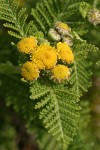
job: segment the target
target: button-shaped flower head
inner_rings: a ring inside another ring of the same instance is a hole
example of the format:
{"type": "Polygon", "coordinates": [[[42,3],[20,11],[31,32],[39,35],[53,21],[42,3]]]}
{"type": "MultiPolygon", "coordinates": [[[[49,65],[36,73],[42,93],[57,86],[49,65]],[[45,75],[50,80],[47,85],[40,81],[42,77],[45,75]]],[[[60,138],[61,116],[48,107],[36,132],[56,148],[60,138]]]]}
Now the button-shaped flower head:
{"type": "Polygon", "coordinates": [[[19,51],[20,52],[28,54],[32,52],[36,47],[37,45],[37,41],[35,37],[33,36],[29,37],[26,37],[22,39],[17,43],[17,47],[19,51]]]}
{"type": "Polygon", "coordinates": [[[53,81],[56,81],[60,83],[62,81],[68,79],[68,78],[70,75],[70,70],[67,66],[63,65],[59,65],[61,64],[57,65],[51,70],[52,74],[52,77],[51,78],[55,80],[53,81]]]}
{"type": "Polygon", "coordinates": [[[41,44],[40,47],[39,45],[35,51],[33,51],[32,56],[31,58],[34,63],[36,63],[39,69],[50,69],[54,67],[57,61],[57,55],[56,50],[53,46],[52,48],[49,44],[41,44]]]}
{"type": "Polygon", "coordinates": [[[73,53],[71,49],[68,45],[68,44],[60,42],[58,43],[57,44],[57,51],[58,59],[60,59],[69,64],[72,63],[73,63],[74,59],[74,57],[73,53]]]}
{"type": "Polygon", "coordinates": [[[28,61],[24,64],[23,65],[21,69],[21,74],[24,78],[25,79],[30,81],[33,80],[37,79],[39,76],[39,71],[36,65],[36,64],[33,63],[29,61],[28,61]]]}
{"type": "Polygon", "coordinates": [[[56,22],[55,27],[55,28],[58,32],[59,34],[64,35],[70,35],[71,29],[67,24],[59,21],[60,22],[56,22]]]}

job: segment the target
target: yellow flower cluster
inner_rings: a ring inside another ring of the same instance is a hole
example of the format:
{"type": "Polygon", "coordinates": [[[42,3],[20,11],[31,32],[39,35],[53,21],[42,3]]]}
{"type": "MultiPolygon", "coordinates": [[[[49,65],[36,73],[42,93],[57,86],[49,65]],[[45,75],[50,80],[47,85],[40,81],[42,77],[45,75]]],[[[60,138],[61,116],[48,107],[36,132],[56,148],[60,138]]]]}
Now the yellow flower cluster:
{"type": "Polygon", "coordinates": [[[74,56],[71,49],[66,43],[58,42],[56,46],[57,47],[53,47],[46,43],[45,43],[38,45],[36,44],[38,43],[35,37],[26,37],[28,38],[24,38],[18,42],[17,46],[20,52],[25,53],[30,55],[30,60],[28,61],[24,64],[23,65],[21,69],[21,74],[24,78],[24,79],[29,81],[37,79],[39,76],[39,72],[40,74],[41,70],[44,70],[44,72],[48,72],[46,71],[49,70],[49,75],[51,75],[51,79],[52,79],[57,82],[61,82],[64,80],[68,79],[70,74],[70,70],[67,66],[63,64],[63,62],[67,64],[73,63],[74,59],[74,56]],[[60,65],[59,63],[59,59],[60,60],[62,61],[60,65]]]}

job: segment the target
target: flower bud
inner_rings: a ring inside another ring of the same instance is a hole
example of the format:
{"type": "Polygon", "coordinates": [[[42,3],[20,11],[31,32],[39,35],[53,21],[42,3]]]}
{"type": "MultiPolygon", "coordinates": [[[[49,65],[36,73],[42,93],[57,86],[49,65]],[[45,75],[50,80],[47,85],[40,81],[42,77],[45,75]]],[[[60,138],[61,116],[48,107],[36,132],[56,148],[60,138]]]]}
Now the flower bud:
{"type": "Polygon", "coordinates": [[[70,46],[74,45],[73,44],[72,38],[68,37],[63,37],[62,40],[64,42],[70,46]]]}
{"type": "Polygon", "coordinates": [[[53,41],[60,41],[61,37],[60,36],[54,29],[50,29],[48,33],[48,34],[53,41]]]}
{"type": "Polygon", "coordinates": [[[88,16],[88,20],[90,23],[95,25],[100,24],[100,11],[98,9],[94,8],[95,9],[91,9],[88,13],[87,18],[88,16]]]}
{"type": "Polygon", "coordinates": [[[65,23],[61,22],[57,22],[56,21],[55,28],[60,35],[68,35],[69,37],[71,30],[71,28],[65,23]]]}

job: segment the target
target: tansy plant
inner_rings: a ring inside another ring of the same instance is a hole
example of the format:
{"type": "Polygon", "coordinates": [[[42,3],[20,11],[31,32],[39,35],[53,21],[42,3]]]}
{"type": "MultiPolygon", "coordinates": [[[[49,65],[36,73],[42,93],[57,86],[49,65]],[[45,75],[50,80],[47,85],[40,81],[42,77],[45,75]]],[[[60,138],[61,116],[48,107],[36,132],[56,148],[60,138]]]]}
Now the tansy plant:
{"type": "MultiPolygon", "coordinates": [[[[36,7],[31,9],[31,14],[27,15],[25,8],[20,9],[16,0],[0,0],[0,19],[3,20],[4,26],[8,29],[8,33],[19,40],[11,42],[14,49],[16,46],[16,52],[15,57],[18,56],[18,71],[21,76],[19,74],[19,81],[21,78],[21,82],[25,82],[24,86],[28,85],[30,89],[30,101],[32,109],[34,112],[31,117],[32,120],[34,117],[34,115],[40,119],[40,123],[52,137],[53,134],[55,140],[54,141],[58,140],[60,144],[57,150],[65,150],[69,149],[69,145],[75,138],[80,128],[79,124],[82,117],[81,114],[82,111],[81,108],[80,100],[83,95],[88,89],[91,85],[91,81],[92,69],[91,70],[92,62],[91,55],[97,52],[99,50],[95,46],[87,43],[83,36],[88,32],[85,25],[87,22],[88,26],[92,26],[100,24],[100,11],[91,3],[87,1],[75,0],[45,0],[37,2],[36,7]]],[[[39,133],[40,128],[36,126],[39,133]]],[[[33,121],[37,122],[37,119],[33,121]]],[[[21,94],[23,95],[23,90],[21,94]]],[[[46,149],[42,147],[43,150],[46,149]]],[[[29,99],[26,100],[29,101],[29,99]]]]}
{"type": "MultiPolygon", "coordinates": [[[[31,80],[30,81],[37,79],[39,76],[39,72],[40,74],[43,70],[44,77],[45,76],[45,72],[48,72],[48,75],[51,74],[51,78],[53,79],[53,76],[55,80],[59,82],[63,80],[68,79],[68,78],[70,74],[70,70],[65,64],[65,67],[63,63],[68,64],[73,63],[74,61],[74,56],[69,46],[65,43],[60,43],[62,42],[57,43],[57,48],[55,48],[51,46],[50,45],[45,43],[38,46],[37,43],[37,39],[36,41],[35,37],[27,37],[29,38],[24,38],[20,41],[18,42],[17,46],[20,52],[25,53],[30,55],[30,60],[25,63],[22,67],[21,72],[22,72],[22,76],[27,80],[31,80]],[[57,64],[57,60],[61,60],[62,65],[61,63],[59,66],[59,61],[57,64]]],[[[42,75],[41,73],[40,77],[40,79],[42,75]]]]}

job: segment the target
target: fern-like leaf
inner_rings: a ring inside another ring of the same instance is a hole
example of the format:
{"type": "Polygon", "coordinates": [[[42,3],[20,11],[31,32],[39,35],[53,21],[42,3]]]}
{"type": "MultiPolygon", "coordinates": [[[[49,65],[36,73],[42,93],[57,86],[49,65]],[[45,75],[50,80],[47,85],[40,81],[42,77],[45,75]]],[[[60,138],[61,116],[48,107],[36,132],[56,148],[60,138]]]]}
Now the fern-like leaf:
{"type": "Polygon", "coordinates": [[[54,10],[54,2],[53,4],[54,0],[50,1],[51,0],[47,1],[45,0],[42,2],[37,3],[36,8],[31,10],[31,15],[32,15],[34,19],[34,23],[38,28],[38,30],[41,30],[45,33],[47,33],[48,29],[51,27],[55,20],[57,20],[56,14],[54,10]]]}
{"type": "Polygon", "coordinates": [[[79,115],[78,111],[80,108],[77,103],[78,102],[78,98],[76,94],[73,93],[71,89],[67,89],[61,86],[62,85],[57,85],[50,83],[47,82],[49,81],[38,80],[38,81],[31,83],[31,89],[30,87],[31,95],[31,99],[32,99],[36,100],[35,107],[35,109],[40,109],[39,117],[42,121],[43,120],[44,127],[47,128],[49,133],[50,133],[63,143],[63,148],[65,149],[72,139],[73,137],[76,133],[78,119],[79,115]],[[47,83],[49,84],[44,84],[47,83]]]}
{"type": "Polygon", "coordinates": [[[27,11],[25,10],[27,9],[23,8],[19,11],[18,7],[18,3],[14,0],[1,0],[0,3],[0,19],[5,21],[8,23],[4,23],[4,26],[8,28],[9,28],[9,29],[8,33],[12,36],[19,38],[21,38],[25,36],[26,36],[25,31],[26,21],[28,16],[25,12],[27,11]]]}
{"type": "Polygon", "coordinates": [[[79,43],[78,45],[78,43],[73,46],[74,53],[75,57],[75,59],[73,67],[73,72],[70,79],[70,83],[73,84],[73,88],[74,92],[76,92],[79,97],[84,93],[82,92],[86,92],[87,90],[91,85],[91,65],[90,61],[87,60],[88,55],[92,52],[94,51],[94,52],[98,50],[99,49],[94,46],[95,45],[87,44],[86,42],[83,42],[79,43]]]}
{"type": "Polygon", "coordinates": [[[61,150],[62,148],[62,144],[60,142],[56,141],[56,139],[49,134],[44,132],[42,135],[42,139],[38,141],[40,149],[43,150],[54,150],[52,149],[57,150],[61,150]]]}

